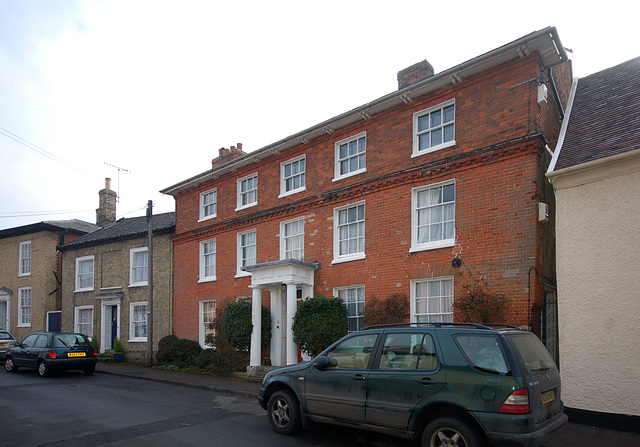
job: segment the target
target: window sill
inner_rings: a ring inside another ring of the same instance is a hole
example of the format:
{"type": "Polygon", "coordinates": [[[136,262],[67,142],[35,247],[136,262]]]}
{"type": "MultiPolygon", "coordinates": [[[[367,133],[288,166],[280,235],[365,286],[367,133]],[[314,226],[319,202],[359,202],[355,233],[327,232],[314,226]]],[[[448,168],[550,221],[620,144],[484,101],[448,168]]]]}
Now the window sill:
{"type": "MultiPolygon", "coordinates": [[[[420,151],[415,148],[414,149],[411,158],[415,158],[423,155],[431,153],[436,152],[443,149],[454,146],[456,145],[456,141],[452,139],[452,141],[433,147],[420,151]]],[[[415,134],[414,137],[415,139],[415,134]]]]}
{"type": "Polygon", "coordinates": [[[215,215],[205,217],[201,217],[197,222],[199,223],[205,221],[211,220],[217,218],[217,214],[215,215]]]}
{"type": "Polygon", "coordinates": [[[74,293],[91,292],[95,290],[94,288],[88,288],[86,289],[78,289],[74,290],[74,293]]]}
{"type": "Polygon", "coordinates": [[[409,251],[411,253],[417,252],[426,251],[442,248],[453,247],[455,244],[455,238],[453,239],[448,239],[443,241],[439,241],[436,243],[426,244],[424,245],[412,246],[409,251]]]}
{"type": "Polygon", "coordinates": [[[27,273],[22,273],[18,274],[18,277],[24,277],[31,276],[31,272],[27,273]]]}
{"type": "Polygon", "coordinates": [[[255,202],[253,203],[239,207],[238,206],[235,210],[236,212],[253,207],[259,205],[257,204],[259,203],[255,202]]]}
{"type": "Polygon", "coordinates": [[[366,254],[365,253],[361,253],[359,254],[351,255],[347,257],[342,257],[331,261],[331,265],[336,264],[348,262],[360,260],[362,260],[366,258],[366,254]]]}
{"type": "Polygon", "coordinates": [[[139,283],[131,284],[128,286],[129,288],[146,287],[148,286],[148,282],[144,282],[146,283],[139,283]]]}
{"type": "Polygon", "coordinates": [[[334,182],[349,178],[357,175],[362,174],[367,172],[367,168],[351,172],[340,176],[336,176],[333,180],[332,178],[332,182],[334,182]]]}
{"type": "Polygon", "coordinates": [[[133,339],[129,339],[128,342],[131,343],[145,343],[147,342],[147,338],[135,338],[133,339]]]}
{"type": "Polygon", "coordinates": [[[23,324],[19,324],[15,327],[31,327],[31,323],[27,324],[21,323],[23,324]]]}
{"type": "Polygon", "coordinates": [[[217,276],[212,276],[214,277],[203,278],[205,279],[200,279],[199,278],[198,283],[202,283],[213,282],[217,281],[217,276]]]}
{"type": "Polygon", "coordinates": [[[251,273],[247,272],[237,272],[235,276],[235,278],[251,277],[251,273]]]}
{"type": "Polygon", "coordinates": [[[306,186],[301,188],[300,188],[290,191],[281,193],[278,197],[279,198],[288,197],[286,196],[294,195],[294,194],[306,191],[306,186]]]}

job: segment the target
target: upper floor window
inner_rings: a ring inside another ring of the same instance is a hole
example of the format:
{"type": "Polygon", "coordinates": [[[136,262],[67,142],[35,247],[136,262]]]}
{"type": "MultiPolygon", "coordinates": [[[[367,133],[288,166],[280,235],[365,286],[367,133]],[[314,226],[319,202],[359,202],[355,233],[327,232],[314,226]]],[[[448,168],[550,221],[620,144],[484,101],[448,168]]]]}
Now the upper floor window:
{"type": "Polygon", "coordinates": [[[410,251],[418,251],[451,246],[455,244],[455,182],[449,182],[440,184],[412,189],[412,245],[410,251]]]}
{"type": "Polygon", "coordinates": [[[213,189],[200,194],[200,214],[199,219],[203,220],[216,217],[217,215],[217,189],[213,189]]]}
{"type": "Polygon", "coordinates": [[[130,303],[130,325],[129,329],[130,337],[129,341],[138,342],[147,342],[147,323],[148,307],[146,302],[139,302],[137,303],[130,303]]]}
{"type": "Polygon", "coordinates": [[[416,156],[435,151],[455,144],[455,101],[450,101],[429,109],[418,112],[413,115],[414,125],[414,143],[413,156],[416,156]]]}
{"type": "Polygon", "coordinates": [[[411,301],[410,305],[412,322],[453,322],[454,281],[452,277],[443,277],[424,280],[417,280],[411,281],[411,301]]]}
{"type": "Polygon", "coordinates": [[[94,256],[86,256],[84,257],[76,258],[76,272],[75,291],[89,291],[94,289],[94,256]]]}
{"type": "Polygon", "coordinates": [[[334,180],[337,180],[361,173],[366,171],[366,131],[353,137],[340,141],[335,144],[335,176],[334,180]]]}
{"type": "Polygon", "coordinates": [[[31,287],[27,287],[23,288],[18,288],[18,298],[19,302],[18,313],[18,327],[29,327],[31,326],[32,292],[31,287]]]}
{"type": "Polygon", "coordinates": [[[199,282],[216,280],[216,240],[214,239],[200,242],[200,273],[199,282]]]}
{"type": "Polygon", "coordinates": [[[281,197],[286,195],[306,190],[305,184],[306,180],[306,157],[304,155],[285,162],[281,164],[281,191],[280,195],[281,197]]]}
{"type": "Polygon", "coordinates": [[[238,233],[237,263],[237,276],[248,276],[250,273],[243,271],[242,268],[256,264],[257,242],[257,230],[251,230],[246,232],[238,233]]]}
{"type": "Polygon", "coordinates": [[[237,210],[238,210],[252,206],[257,205],[258,183],[258,174],[254,173],[237,181],[237,210]]]}
{"type": "Polygon", "coordinates": [[[144,286],[148,285],[148,251],[147,247],[130,249],[130,286],[144,286]]]}
{"type": "Polygon", "coordinates": [[[356,204],[334,209],[334,263],[354,260],[359,259],[364,259],[365,255],[365,203],[361,202],[356,204]]]}
{"type": "Polygon", "coordinates": [[[287,259],[304,260],[304,219],[301,218],[281,223],[280,236],[280,259],[287,259]]]}
{"type": "Polygon", "coordinates": [[[75,313],[74,318],[75,322],[74,327],[75,332],[83,334],[89,337],[93,337],[93,306],[80,306],[75,308],[75,313]]]}
{"type": "Polygon", "coordinates": [[[19,244],[19,275],[22,276],[30,275],[31,271],[31,241],[27,241],[19,244]]]}
{"type": "Polygon", "coordinates": [[[347,307],[348,313],[348,327],[349,333],[358,331],[363,328],[364,316],[365,294],[364,286],[357,286],[355,287],[350,287],[334,289],[334,296],[340,297],[344,302],[347,307]]]}

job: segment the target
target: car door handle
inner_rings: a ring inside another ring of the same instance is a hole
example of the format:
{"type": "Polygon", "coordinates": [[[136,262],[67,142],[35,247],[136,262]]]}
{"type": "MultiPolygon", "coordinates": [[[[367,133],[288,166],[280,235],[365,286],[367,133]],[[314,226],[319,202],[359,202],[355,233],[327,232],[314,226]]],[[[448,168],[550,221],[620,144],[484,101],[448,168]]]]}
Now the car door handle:
{"type": "Polygon", "coordinates": [[[436,382],[433,378],[429,377],[425,377],[419,380],[419,382],[420,384],[427,385],[435,384],[436,382]]]}
{"type": "Polygon", "coordinates": [[[360,381],[366,380],[366,377],[361,374],[357,374],[353,376],[354,381],[355,380],[360,381]]]}

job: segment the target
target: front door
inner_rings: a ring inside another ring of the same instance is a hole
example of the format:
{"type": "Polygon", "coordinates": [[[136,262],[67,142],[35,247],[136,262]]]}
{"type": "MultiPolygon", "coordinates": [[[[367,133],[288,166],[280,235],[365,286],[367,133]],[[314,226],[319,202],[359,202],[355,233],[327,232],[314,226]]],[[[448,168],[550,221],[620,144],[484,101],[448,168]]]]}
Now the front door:
{"type": "Polygon", "coordinates": [[[118,327],[117,314],[117,305],[112,305],[110,306],[111,310],[111,323],[110,344],[110,348],[113,348],[114,344],[114,341],[117,336],[118,332],[117,331],[118,327]]]}
{"type": "Polygon", "coordinates": [[[49,332],[61,332],[61,312],[49,312],[47,316],[48,320],[47,323],[47,327],[49,332]]]}
{"type": "Polygon", "coordinates": [[[6,300],[0,300],[0,329],[4,330],[8,330],[8,301],[6,300]]]}

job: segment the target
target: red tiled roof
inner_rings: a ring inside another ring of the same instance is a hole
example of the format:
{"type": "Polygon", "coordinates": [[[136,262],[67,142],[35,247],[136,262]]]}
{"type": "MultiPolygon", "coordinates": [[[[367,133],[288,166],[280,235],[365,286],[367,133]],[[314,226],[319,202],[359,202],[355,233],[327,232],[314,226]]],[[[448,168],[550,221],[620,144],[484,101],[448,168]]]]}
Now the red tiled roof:
{"type": "Polygon", "coordinates": [[[556,171],[565,168],[629,151],[640,149],[640,57],[599,72],[579,79],[564,141],[555,167],[556,171]]]}

